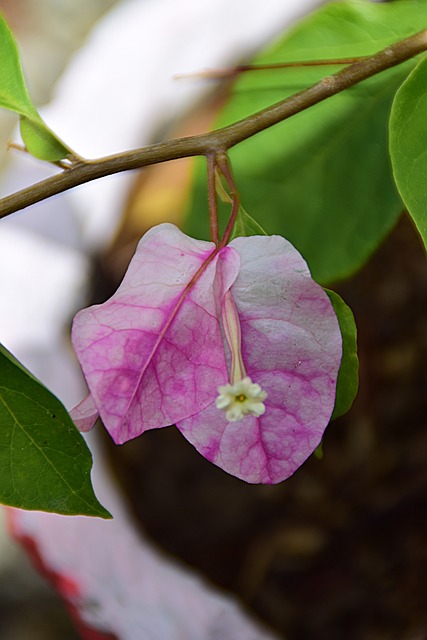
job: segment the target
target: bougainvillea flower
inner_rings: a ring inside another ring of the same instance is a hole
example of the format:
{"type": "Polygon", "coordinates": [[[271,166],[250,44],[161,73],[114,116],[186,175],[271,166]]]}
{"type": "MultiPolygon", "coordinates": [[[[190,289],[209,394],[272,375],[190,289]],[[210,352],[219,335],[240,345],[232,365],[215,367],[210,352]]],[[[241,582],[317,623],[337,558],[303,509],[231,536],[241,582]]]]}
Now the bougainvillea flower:
{"type": "Polygon", "coordinates": [[[328,296],[312,279],[305,261],[291,244],[279,236],[238,237],[218,252],[211,243],[191,239],[170,223],[153,228],[143,237],[119,289],[106,303],[78,312],[73,324],[72,340],[91,394],[72,414],[79,428],[86,431],[99,416],[115,442],[120,444],[148,430],[174,424],[202,455],[229,473],[252,483],[277,483],[289,477],[317,447],[332,414],[342,347],[339,325],[328,296]]]}

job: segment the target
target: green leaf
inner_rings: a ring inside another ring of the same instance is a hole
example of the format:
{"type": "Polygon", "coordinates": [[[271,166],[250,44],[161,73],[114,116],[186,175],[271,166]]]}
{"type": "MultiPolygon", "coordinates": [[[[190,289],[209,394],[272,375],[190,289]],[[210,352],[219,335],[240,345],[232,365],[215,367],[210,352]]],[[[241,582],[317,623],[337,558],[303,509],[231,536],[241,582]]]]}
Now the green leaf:
{"type": "Polygon", "coordinates": [[[21,116],[20,121],[20,130],[22,138],[29,153],[38,158],[44,160],[51,162],[56,162],[69,156],[73,153],[45,124],[39,116],[31,119],[25,116],[21,116]]]}
{"type": "Polygon", "coordinates": [[[257,235],[268,235],[264,230],[252,216],[240,205],[238,213],[231,238],[231,240],[237,237],[241,236],[245,237],[257,235]]]}
{"type": "Polygon", "coordinates": [[[350,409],[358,390],[358,369],[357,342],[357,330],[353,314],[349,307],[347,306],[338,294],[330,290],[325,290],[330,299],[337,317],[342,335],[343,353],[338,376],[335,406],[331,419],[334,419],[344,414],[350,409]]]}
{"type": "MultiPolygon", "coordinates": [[[[305,257],[316,280],[325,283],[349,276],[364,263],[392,227],[403,208],[393,180],[389,159],[387,122],[394,94],[416,62],[410,61],[397,68],[391,69],[321,103],[231,148],[230,156],[237,185],[247,207],[269,234],[278,233],[288,238],[305,257]]],[[[373,3],[363,0],[328,3],[310,16],[253,61],[260,64],[297,60],[311,60],[372,54],[393,42],[427,26],[427,0],[399,0],[389,3],[373,3]]],[[[235,122],[316,82],[329,73],[337,71],[340,67],[305,68],[247,72],[237,80],[231,97],[215,126],[219,127],[235,122]]],[[[208,223],[200,213],[206,201],[204,177],[198,173],[193,201],[185,230],[196,237],[208,238],[208,223]]]]}
{"type": "Polygon", "coordinates": [[[37,112],[29,97],[25,83],[21,66],[17,46],[12,34],[4,18],[0,14],[0,57],[1,61],[0,70],[0,106],[18,113],[24,115],[31,117],[37,112]]]}
{"type": "Polygon", "coordinates": [[[396,94],[391,113],[390,122],[390,150],[394,174],[397,186],[404,202],[418,229],[427,249],[427,60],[425,57],[412,72],[396,94]]]}
{"type": "Polygon", "coordinates": [[[60,401],[42,385],[0,344],[0,502],[6,505],[31,510],[47,511],[68,515],[84,515],[111,518],[110,514],[96,499],[90,480],[92,458],[89,449],[60,401]]]}
{"type": "Polygon", "coordinates": [[[33,155],[41,159],[53,162],[61,160],[72,154],[71,150],[49,129],[40,116],[29,96],[24,78],[17,46],[10,29],[3,16],[0,15],[0,107],[19,113],[21,122],[21,135],[28,151],[33,155]]]}
{"type": "Polygon", "coordinates": [[[318,446],[313,453],[314,456],[319,460],[323,460],[324,455],[323,448],[323,438],[322,440],[318,446]]]}

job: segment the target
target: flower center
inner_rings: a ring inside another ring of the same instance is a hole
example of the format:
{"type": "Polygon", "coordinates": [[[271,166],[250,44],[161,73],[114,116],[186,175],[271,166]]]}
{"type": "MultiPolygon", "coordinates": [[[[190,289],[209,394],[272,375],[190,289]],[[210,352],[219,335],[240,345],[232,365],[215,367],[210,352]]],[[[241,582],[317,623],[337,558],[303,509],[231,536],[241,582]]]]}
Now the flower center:
{"type": "Polygon", "coordinates": [[[267,395],[258,384],[253,382],[246,372],[241,351],[241,328],[238,313],[230,292],[225,293],[222,314],[224,332],[231,355],[231,373],[230,378],[231,382],[218,388],[218,395],[216,399],[216,407],[226,412],[226,418],[231,422],[240,421],[244,416],[249,414],[258,417],[266,412],[264,402],[267,395]]]}
{"type": "Polygon", "coordinates": [[[219,394],[216,399],[216,407],[226,412],[226,417],[228,421],[233,422],[239,421],[248,414],[258,417],[265,413],[265,408],[264,401],[268,395],[262,389],[259,384],[253,383],[250,377],[247,376],[235,384],[229,384],[221,386],[217,389],[219,394]]]}

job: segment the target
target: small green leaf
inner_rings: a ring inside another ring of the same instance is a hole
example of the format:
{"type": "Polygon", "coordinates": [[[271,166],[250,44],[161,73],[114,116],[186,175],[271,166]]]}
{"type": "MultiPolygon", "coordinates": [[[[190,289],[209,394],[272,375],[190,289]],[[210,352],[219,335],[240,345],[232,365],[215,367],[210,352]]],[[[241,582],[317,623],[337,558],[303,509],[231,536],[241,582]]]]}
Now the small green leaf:
{"type": "Polygon", "coordinates": [[[68,515],[84,515],[111,518],[110,514],[97,500],[90,481],[92,459],[89,449],[60,401],[42,385],[0,344],[0,502],[6,505],[31,510],[47,511],[68,515]]]}
{"type": "Polygon", "coordinates": [[[39,116],[31,119],[21,115],[20,122],[20,130],[22,138],[29,153],[38,158],[44,160],[51,162],[56,162],[69,156],[72,152],[45,124],[39,116]]]}
{"type": "Polygon", "coordinates": [[[358,367],[357,344],[357,330],[353,314],[351,310],[337,293],[329,290],[325,290],[331,301],[338,320],[342,336],[343,353],[338,376],[335,406],[331,419],[334,419],[344,414],[350,409],[358,390],[358,367]]]}
{"type": "Polygon", "coordinates": [[[397,92],[392,107],[390,119],[390,150],[395,180],[401,196],[420,233],[427,249],[427,58],[424,58],[411,73],[397,92]]]}
{"type": "Polygon", "coordinates": [[[21,122],[21,135],[28,151],[36,157],[51,162],[58,161],[67,157],[73,153],[49,128],[41,118],[28,93],[24,78],[20,60],[18,48],[14,39],[12,33],[3,16],[0,16],[0,106],[19,114],[21,122]]]}
{"type": "Polygon", "coordinates": [[[322,460],[324,456],[323,447],[323,438],[322,440],[318,446],[313,453],[313,454],[318,460],[322,460]]]}
{"type": "Polygon", "coordinates": [[[255,219],[240,205],[238,213],[234,227],[231,239],[242,236],[245,237],[259,235],[268,235],[255,219]]]}

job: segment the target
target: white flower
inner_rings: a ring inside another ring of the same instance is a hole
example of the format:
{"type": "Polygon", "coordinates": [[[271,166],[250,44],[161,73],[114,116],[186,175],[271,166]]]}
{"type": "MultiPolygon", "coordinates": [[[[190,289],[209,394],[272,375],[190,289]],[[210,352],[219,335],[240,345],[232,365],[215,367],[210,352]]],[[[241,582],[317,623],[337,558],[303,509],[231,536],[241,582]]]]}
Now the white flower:
{"type": "Polygon", "coordinates": [[[253,383],[250,377],[247,376],[234,384],[227,384],[218,388],[219,395],[216,399],[216,408],[226,411],[226,417],[228,421],[233,422],[240,421],[244,416],[249,414],[258,417],[265,413],[265,406],[263,402],[267,398],[267,393],[263,391],[259,384],[253,383]]]}

